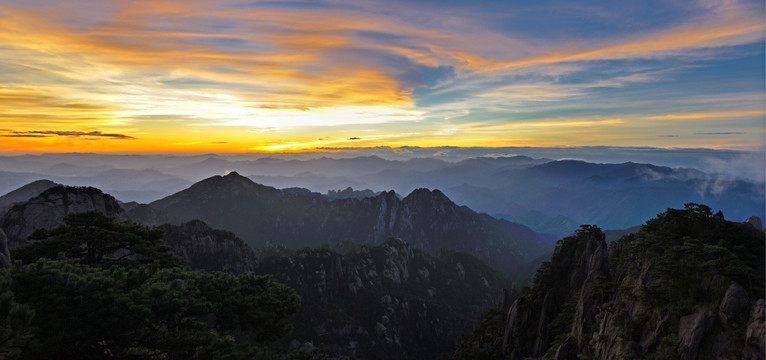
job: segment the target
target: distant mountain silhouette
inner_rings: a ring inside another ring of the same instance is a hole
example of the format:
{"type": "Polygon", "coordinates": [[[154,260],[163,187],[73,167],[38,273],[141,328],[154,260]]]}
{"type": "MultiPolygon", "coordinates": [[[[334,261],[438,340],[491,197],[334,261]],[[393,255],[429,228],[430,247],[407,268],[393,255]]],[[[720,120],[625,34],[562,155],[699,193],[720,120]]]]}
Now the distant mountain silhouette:
{"type": "MultiPolygon", "coordinates": [[[[400,149],[424,157],[396,156],[397,160],[376,156],[336,157],[324,154],[300,155],[276,155],[266,158],[255,155],[220,155],[210,154],[187,156],[141,155],[55,154],[0,157],[0,193],[8,192],[32,181],[44,178],[62,184],[97,187],[123,201],[150,202],[180,191],[205,178],[235,170],[258,183],[279,188],[298,187],[321,193],[344,188],[369,189],[376,193],[392,189],[403,196],[419,188],[439,189],[453,201],[477,211],[526,225],[538,232],[568,236],[582,224],[598,224],[606,229],[620,229],[638,225],[667,208],[680,206],[688,202],[705,203],[724,212],[729,219],[743,220],[753,215],[766,219],[766,190],[761,176],[754,180],[738,178],[732,173],[706,173],[689,167],[712,168],[703,161],[711,156],[720,160],[753,157],[752,169],[739,169],[742,175],[755,174],[761,165],[752,154],[711,150],[619,149],[604,147],[578,149],[604,162],[614,157],[612,153],[627,150],[636,156],[626,157],[625,153],[616,158],[635,162],[597,163],[578,160],[555,160],[498,154],[476,149],[441,149],[465,153],[477,153],[476,157],[454,159],[434,153],[426,155],[423,149],[400,149]],[[659,166],[640,162],[654,161],[688,167],[659,166]]],[[[564,149],[537,149],[518,149],[523,153],[546,157],[566,156],[564,149]]],[[[572,149],[571,157],[578,158],[576,149],[572,149]]]]}
{"type": "Polygon", "coordinates": [[[528,168],[497,173],[486,181],[492,185],[448,188],[444,191],[456,201],[476,209],[512,219],[525,219],[526,225],[544,224],[549,220],[559,216],[574,220],[571,224],[598,224],[604,228],[619,229],[638,225],[667,208],[677,207],[689,202],[704,203],[722,210],[729,218],[743,220],[752,215],[764,216],[765,201],[764,185],[738,179],[706,174],[693,169],[678,169],[630,162],[619,164],[597,164],[572,160],[550,162],[528,168]],[[538,218],[530,218],[530,214],[536,214],[538,218]]]}
{"type": "Polygon", "coordinates": [[[375,197],[360,199],[342,199],[331,202],[321,195],[304,189],[279,189],[257,184],[235,172],[224,176],[216,176],[197,183],[187,189],[149,204],[153,207],[176,218],[185,220],[200,219],[215,227],[232,231],[255,247],[269,243],[293,248],[345,242],[376,244],[390,237],[400,237],[412,246],[433,253],[444,248],[467,252],[506,272],[522,261],[540,255],[548,240],[524,226],[493,218],[484,214],[479,214],[466,207],[458,206],[438,190],[419,189],[400,200],[393,191],[383,192],[375,197]]]}
{"type": "Polygon", "coordinates": [[[24,202],[32,198],[37,196],[46,190],[59,184],[49,180],[37,180],[10,192],[0,197],[0,215],[2,215],[9,207],[15,203],[24,202]]]}

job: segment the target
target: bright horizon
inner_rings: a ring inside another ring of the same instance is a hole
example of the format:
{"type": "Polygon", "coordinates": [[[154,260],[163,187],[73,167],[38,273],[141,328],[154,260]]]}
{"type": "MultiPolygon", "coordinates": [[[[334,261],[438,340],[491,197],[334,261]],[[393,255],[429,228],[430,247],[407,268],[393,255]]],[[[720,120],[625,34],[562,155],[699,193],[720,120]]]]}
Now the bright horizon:
{"type": "Polygon", "coordinates": [[[0,1],[0,153],[85,152],[120,153],[232,153],[314,151],[319,148],[347,148],[416,146],[513,147],[518,146],[557,147],[604,146],[731,149],[763,152],[765,146],[764,5],[762,1],[621,2],[605,5],[592,1],[505,2],[487,1],[466,3],[455,1],[254,2],[198,0],[188,1],[0,1]]]}

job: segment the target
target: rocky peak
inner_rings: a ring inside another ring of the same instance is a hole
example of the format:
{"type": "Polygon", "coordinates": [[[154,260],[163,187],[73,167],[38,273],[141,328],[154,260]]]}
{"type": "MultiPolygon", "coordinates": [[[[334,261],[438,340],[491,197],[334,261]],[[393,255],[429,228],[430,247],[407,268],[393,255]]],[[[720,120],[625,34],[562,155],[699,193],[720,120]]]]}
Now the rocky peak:
{"type": "Polygon", "coordinates": [[[19,203],[10,208],[0,220],[0,229],[4,230],[8,238],[9,247],[24,245],[27,237],[36,229],[41,228],[50,228],[61,224],[64,217],[71,213],[78,213],[88,211],[98,211],[121,220],[126,220],[124,212],[115,198],[95,188],[86,187],[55,186],[45,191],[39,195],[23,203],[19,203]]]}
{"type": "Polygon", "coordinates": [[[23,202],[28,200],[55,186],[60,185],[49,180],[37,180],[10,192],[0,197],[0,215],[2,213],[15,203],[23,202]]]}
{"type": "Polygon", "coordinates": [[[221,186],[232,187],[251,188],[258,184],[248,178],[241,175],[235,171],[233,171],[223,176],[215,176],[204,180],[196,184],[203,186],[208,186],[223,187],[221,186]]]}
{"type": "Polygon", "coordinates": [[[437,189],[431,190],[423,188],[419,188],[414,190],[406,197],[402,200],[406,204],[427,204],[433,206],[444,208],[446,206],[456,206],[447,196],[437,189]]]}
{"type": "Polygon", "coordinates": [[[752,216],[745,220],[745,223],[747,223],[751,225],[758,230],[763,230],[763,224],[761,220],[758,216],[752,216]]]}
{"type": "Polygon", "coordinates": [[[588,336],[597,328],[594,319],[599,307],[607,300],[605,295],[596,290],[600,285],[609,281],[608,247],[606,243],[604,234],[599,231],[591,231],[588,236],[584,252],[580,258],[579,269],[573,273],[569,285],[574,289],[579,289],[579,295],[576,306],[574,319],[572,325],[571,335],[576,339],[578,347],[589,340],[588,336]]]}
{"type": "Polygon", "coordinates": [[[502,351],[511,359],[521,359],[531,356],[542,356],[556,338],[567,335],[570,339],[561,344],[562,348],[558,350],[559,354],[573,353],[583,341],[588,342],[587,336],[596,326],[593,316],[597,309],[606,299],[596,288],[609,279],[608,249],[603,232],[595,226],[583,226],[575,235],[562,239],[558,244],[549,262],[543,264],[537,274],[533,285],[514,302],[509,311],[502,351]],[[573,318],[570,328],[554,327],[551,324],[560,322],[566,318],[573,318]]]}

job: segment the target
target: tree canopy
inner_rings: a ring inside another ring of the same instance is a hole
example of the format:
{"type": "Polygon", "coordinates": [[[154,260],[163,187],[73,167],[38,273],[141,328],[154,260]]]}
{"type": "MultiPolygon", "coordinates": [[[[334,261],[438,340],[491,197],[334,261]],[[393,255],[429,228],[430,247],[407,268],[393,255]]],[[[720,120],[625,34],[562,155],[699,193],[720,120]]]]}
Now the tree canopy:
{"type": "Polygon", "coordinates": [[[63,225],[49,230],[40,230],[30,236],[31,244],[12,251],[12,257],[17,260],[13,268],[0,273],[0,352],[21,359],[77,358],[82,359],[208,359],[277,358],[284,356],[264,347],[292,330],[287,318],[299,309],[300,299],[293,289],[272,280],[271,276],[233,275],[222,272],[193,271],[182,265],[161,240],[162,233],[136,224],[120,222],[96,212],[67,215],[63,225]]]}

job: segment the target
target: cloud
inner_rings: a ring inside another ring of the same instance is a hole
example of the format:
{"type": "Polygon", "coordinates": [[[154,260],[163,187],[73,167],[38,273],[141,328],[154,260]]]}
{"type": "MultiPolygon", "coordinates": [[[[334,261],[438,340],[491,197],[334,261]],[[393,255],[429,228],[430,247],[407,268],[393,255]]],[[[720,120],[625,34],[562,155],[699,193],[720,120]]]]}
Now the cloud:
{"type": "Polygon", "coordinates": [[[735,131],[732,131],[728,132],[703,132],[695,133],[698,135],[731,135],[744,134],[744,132],[735,131]]]}
{"type": "MultiPolygon", "coordinates": [[[[659,21],[633,15],[630,11],[573,5],[558,14],[566,19],[610,25],[592,32],[568,34],[566,25],[524,30],[512,25],[540,17],[541,6],[439,4],[363,1],[348,3],[321,1],[301,6],[276,2],[184,1],[78,2],[66,3],[42,0],[0,7],[0,120],[17,129],[39,129],[41,121],[53,128],[103,129],[105,133],[89,137],[107,138],[122,134],[174,134],[171,143],[212,143],[185,129],[211,126],[255,134],[254,144],[275,132],[294,133],[296,129],[347,126],[371,127],[390,124],[387,135],[406,132],[436,136],[456,136],[474,124],[487,124],[484,131],[474,126],[475,142],[502,142],[512,131],[534,129],[544,136],[546,129],[580,129],[623,124],[614,119],[683,120],[763,116],[763,110],[728,111],[728,106],[752,110],[761,100],[756,99],[734,104],[702,101],[679,108],[680,97],[657,95],[649,85],[674,83],[674,76],[701,60],[728,58],[733,47],[762,43],[764,28],[762,12],[741,1],[691,3],[659,21]],[[603,89],[616,90],[609,101],[602,99],[603,89]],[[659,108],[653,97],[663,98],[659,108]],[[164,118],[162,123],[145,120],[164,118]]],[[[720,90],[694,96],[727,97],[720,90]]],[[[305,143],[305,139],[291,138],[284,143],[305,143]]],[[[29,135],[85,137],[81,135],[25,134],[29,135]]],[[[229,141],[245,150],[253,145],[229,141]]],[[[678,4],[662,4],[657,13],[678,4]]],[[[415,142],[430,140],[412,136],[415,142]]],[[[633,144],[648,140],[636,137],[633,144]]],[[[678,129],[662,129],[667,134],[678,129]]]]}
{"type": "Polygon", "coordinates": [[[764,116],[766,113],[763,109],[753,109],[751,110],[748,109],[744,110],[732,110],[720,111],[704,112],[682,113],[648,116],[644,119],[653,120],[690,120],[711,119],[724,118],[747,117],[751,117],[764,116]]]}
{"type": "Polygon", "coordinates": [[[22,134],[0,134],[0,137],[19,138],[39,138],[48,137],[45,135],[23,134],[22,134]]]}
{"type": "Polygon", "coordinates": [[[91,131],[87,132],[79,131],[42,131],[39,130],[35,131],[12,131],[12,134],[4,134],[3,137],[44,137],[53,136],[76,137],[98,137],[118,139],[136,139],[134,137],[123,134],[111,133],[103,133],[99,131],[91,131]]]}

